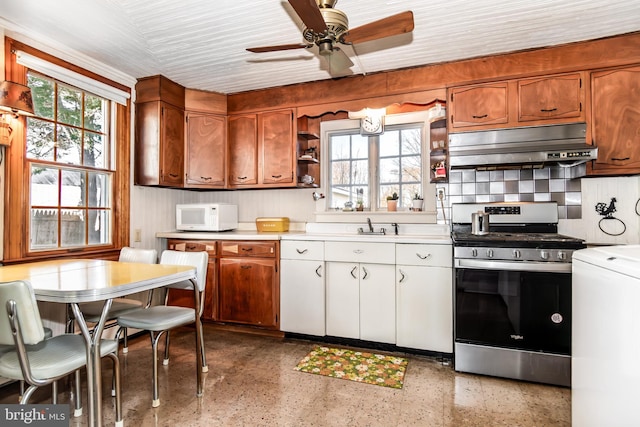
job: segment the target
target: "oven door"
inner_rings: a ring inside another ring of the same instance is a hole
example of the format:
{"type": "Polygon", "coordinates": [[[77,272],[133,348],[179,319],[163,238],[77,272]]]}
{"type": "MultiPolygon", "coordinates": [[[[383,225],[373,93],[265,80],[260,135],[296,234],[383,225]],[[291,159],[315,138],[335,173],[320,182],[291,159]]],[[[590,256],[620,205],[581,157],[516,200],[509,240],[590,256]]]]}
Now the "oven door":
{"type": "Polygon", "coordinates": [[[503,262],[456,259],[455,264],[455,340],[460,343],[464,343],[570,355],[571,333],[571,263],[503,262]]]}

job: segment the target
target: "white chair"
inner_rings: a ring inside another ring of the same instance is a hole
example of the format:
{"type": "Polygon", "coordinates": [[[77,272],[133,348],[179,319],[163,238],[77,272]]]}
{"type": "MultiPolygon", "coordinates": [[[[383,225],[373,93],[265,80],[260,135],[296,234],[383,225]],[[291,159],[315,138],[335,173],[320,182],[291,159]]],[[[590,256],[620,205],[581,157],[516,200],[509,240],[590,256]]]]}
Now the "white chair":
{"type": "MultiPolygon", "coordinates": [[[[152,383],[153,395],[152,406],[157,408],[160,404],[158,388],[158,343],[163,333],[167,333],[167,338],[170,329],[195,322],[196,318],[195,310],[191,308],[175,306],[167,306],[165,297],[165,305],[159,305],[130,311],[118,317],[118,324],[122,327],[139,329],[149,331],[151,339],[153,357],[152,366],[152,383]]],[[[160,264],[175,265],[187,265],[197,267],[197,278],[196,282],[197,290],[200,294],[199,316],[202,315],[208,258],[208,252],[184,252],[169,250],[165,250],[161,256],[160,264]]],[[[195,356],[202,358],[203,371],[206,371],[206,367],[203,336],[203,332],[201,328],[195,332],[199,334],[202,349],[200,354],[195,356]]],[[[184,281],[169,286],[170,288],[193,289],[192,281],[184,281]]],[[[168,338],[165,347],[165,365],[168,360],[168,338]]]]}
{"type": "MultiPolygon", "coordinates": [[[[20,404],[26,404],[37,388],[49,384],[53,384],[53,404],[57,403],[57,391],[54,383],[59,379],[77,371],[86,365],[86,356],[87,352],[85,342],[81,335],[67,334],[46,338],[44,329],[33,290],[29,282],[24,281],[0,282],[0,306],[6,307],[6,315],[0,315],[0,344],[6,346],[12,345],[14,349],[6,349],[0,356],[0,376],[16,380],[23,380],[30,385],[20,400],[20,404]]],[[[100,345],[101,357],[109,356],[113,361],[116,393],[116,425],[122,425],[120,382],[120,367],[117,355],[118,343],[114,340],[102,340],[100,345]]]]}
{"type": "MultiPolygon", "coordinates": [[[[151,304],[151,300],[153,293],[148,291],[147,301],[145,305],[139,300],[127,298],[118,298],[114,299],[106,320],[112,323],[107,323],[105,328],[113,327],[119,325],[115,321],[118,316],[132,310],[147,307],[151,304]]],[[[157,262],[157,251],[154,249],[144,249],[128,247],[123,247],[120,252],[119,259],[120,262],[133,262],[153,264],[157,262]]],[[[104,303],[100,301],[78,304],[86,322],[91,323],[97,323],[101,316],[104,303]]],[[[123,349],[123,353],[127,353],[128,349],[127,332],[125,327],[118,331],[117,337],[118,339],[122,332],[124,342],[123,349]]]]}

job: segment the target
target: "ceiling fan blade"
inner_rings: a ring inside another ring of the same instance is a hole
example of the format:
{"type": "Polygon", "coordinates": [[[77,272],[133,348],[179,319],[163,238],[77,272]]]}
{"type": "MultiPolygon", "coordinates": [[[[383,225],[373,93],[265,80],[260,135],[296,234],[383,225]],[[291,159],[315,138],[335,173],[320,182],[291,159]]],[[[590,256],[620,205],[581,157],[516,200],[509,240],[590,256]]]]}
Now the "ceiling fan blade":
{"type": "Polygon", "coordinates": [[[327,26],[315,0],[288,0],[291,5],[303,22],[306,27],[317,33],[322,33],[327,30],[327,26]]]}
{"type": "Polygon", "coordinates": [[[330,72],[338,72],[351,67],[354,65],[353,63],[347,54],[339,48],[335,47],[332,51],[327,57],[328,63],[329,61],[330,72]]]}
{"type": "Polygon", "coordinates": [[[310,45],[299,43],[295,44],[289,44],[283,45],[269,46],[250,48],[245,49],[250,52],[259,53],[275,51],[289,50],[301,48],[308,48],[310,45]]]}
{"type": "Polygon", "coordinates": [[[355,44],[406,33],[413,31],[414,27],[413,12],[407,11],[394,15],[351,29],[342,37],[341,42],[355,44]]]}

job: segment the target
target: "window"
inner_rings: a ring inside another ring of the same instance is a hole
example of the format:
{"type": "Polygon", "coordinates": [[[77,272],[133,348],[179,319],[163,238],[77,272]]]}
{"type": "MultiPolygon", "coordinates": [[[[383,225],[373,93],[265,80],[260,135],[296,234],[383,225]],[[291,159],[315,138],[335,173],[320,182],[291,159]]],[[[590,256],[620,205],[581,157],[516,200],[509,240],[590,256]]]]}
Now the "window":
{"type": "MultiPolygon", "coordinates": [[[[6,149],[6,180],[3,252],[3,261],[8,263],[62,256],[108,258],[116,256],[120,248],[129,243],[129,231],[131,135],[130,87],[50,55],[16,40],[5,37],[6,80],[31,86],[33,96],[35,116],[15,118],[11,144],[6,149]]],[[[111,71],[105,66],[106,74],[111,71]]]]}
{"type": "Polygon", "coordinates": [[[409,208],[415,194],[422,194],[424,165],[423,156],[425,144],[425,121],[411,121],[404,117],[390,121],[388,116],[385,132],[381,135],[365,136],[359,134],[359,122],[355,120],[345,120],[340,123],[330,121],[323,136],[328,144],[329,172],[327,185],[330,189],[328,197],[328,208],[342,209],[349,201],[355,208],[361,201],[365,209],[382,210],[387,209],[387,197],[397,194],[399,208],[409,208]]]}
{"type": "Polygon", "coordinates": [[[30,175],[29,196],[29,250],[43,250],[111,244],[111,183],[113,179],[110,126],[112,114],[112,102],[29,70],[28,75],[28,85],[31,89],[34,102],[35,117],[27,118],[26,143],[26,163],[30,175]]]}

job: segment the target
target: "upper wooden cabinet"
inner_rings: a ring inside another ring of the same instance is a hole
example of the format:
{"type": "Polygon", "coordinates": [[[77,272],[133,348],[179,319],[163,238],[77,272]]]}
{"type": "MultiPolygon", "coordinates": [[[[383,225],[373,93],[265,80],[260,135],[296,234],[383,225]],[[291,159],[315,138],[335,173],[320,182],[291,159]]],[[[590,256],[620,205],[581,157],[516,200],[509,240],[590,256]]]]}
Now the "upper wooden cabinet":
{"type": "Polygon", "coordinates": [[[226,110],[226,95],[218,93],[186,88],[185,94],[186,129],[185,150],[185,188],[216,189],[224,188],[226,184],[226,139],[227,135],[226,110]]]}
{"type": "Polygon", "coordinates": [[[640,66],[595,72],[591,76],[592,104],[592,141],[598,148],[598,155],[597,159],[588,170],[589,175],[623,175],[640,173],[640,66]]]}
{"type": "Polygon", "coordinates": [[[228,186],[234,188],[271,187],[284,187],[295,186],[295,148],[293,110],[287,109],[255,114],[231,115],[228,119],[228,159],[229,175],[228,186]]]}
{"type": "Polygon", "coordinates": [[[540,125],[585,121],[585,92],[582,72],[563,75],[556,75],[505,81],[451,88],[449,98],[449,132],[540,125]]]}
{"type": "Polygon", "coordinates": [[[186,138],[185,187],[192,188],[224,188],[226,175],[225,161],[226,155],[226,118],[218,115],[188,112],[186,116],[187,129],[186,138]]]}
{"type": "Polygon", "coordinates": [[[148,78],[140,79],[136,85],[137,98],[136,103],[136,112],[135,173],[134,183],[140,185],[182,187],[184,180],[184,88],[161,76],[154,76],[148,78]]]}
{"type": "Polygon", "coordinates": [[[499,82],[485,85],[478,85],[455,88],[451,89],[449,98],[450,102],[449,106],[450,110],[451,128],[461,128],[500,124],[506,124],[509,120],[509,112],[507,106],[509,88],[506,82],[499,82]]]}
{"type": "Polygon", "coordinates": [[[547,76],[539,78],[522,80],[518,80],[518,120],[522,122],[540,120],[548,120],[566,118],[583,118],[584,91],[582,81],[582,76],[578,73],[559,76],[547,76]]]}

